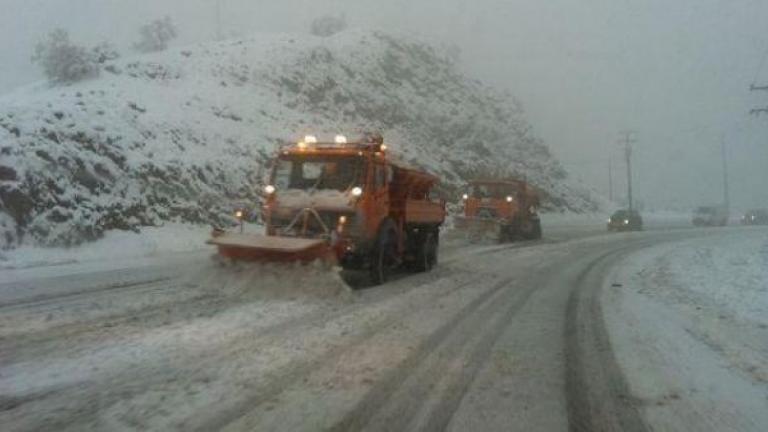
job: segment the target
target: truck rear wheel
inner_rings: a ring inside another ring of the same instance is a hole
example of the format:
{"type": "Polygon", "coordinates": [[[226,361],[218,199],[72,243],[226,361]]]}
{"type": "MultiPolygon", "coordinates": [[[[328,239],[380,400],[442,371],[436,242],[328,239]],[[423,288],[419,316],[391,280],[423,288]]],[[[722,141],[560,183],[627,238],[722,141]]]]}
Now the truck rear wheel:
{"type": "Polygon", "coordinates": [[[429,271],[437,264],[438,248],[439,241],[438,240],[439,232],[435,230],[436,231],[428,231],[421,240],[416,254],[415,269],[418,272],[424,272],[429,271]]]}

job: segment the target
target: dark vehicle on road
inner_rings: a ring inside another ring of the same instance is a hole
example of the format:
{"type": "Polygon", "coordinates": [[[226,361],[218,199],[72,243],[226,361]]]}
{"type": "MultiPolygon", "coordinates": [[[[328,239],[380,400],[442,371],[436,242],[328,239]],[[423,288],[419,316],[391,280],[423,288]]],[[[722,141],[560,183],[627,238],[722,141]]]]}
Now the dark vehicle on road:
{"type": "Polygon", "coordinates": [[[699,206],[694,212],[692,219],[692,224],[695,226],[724,226],[727,224],[728,216],[728,212],[726,208],[722,206],[699,206]]]}
{"type": "Polygon", "coordinates": [[[754,209],[746,212],[742,218],[742,224],[747,225],[768,225],[768,209],[754,209]]]}
{"type": "Polygon", "coordinates": [[[608,220],[607,227],[608,231],[641,231],[643,225],[642,218],[638,211],[626,209],[616,210],[608,220]]]}

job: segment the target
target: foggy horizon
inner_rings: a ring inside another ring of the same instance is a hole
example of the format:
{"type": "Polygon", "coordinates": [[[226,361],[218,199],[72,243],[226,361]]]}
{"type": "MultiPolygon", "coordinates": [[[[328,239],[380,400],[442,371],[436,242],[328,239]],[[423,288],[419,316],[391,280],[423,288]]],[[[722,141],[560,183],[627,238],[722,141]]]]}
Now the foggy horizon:
{"type": "MultiPolygon", "coordinates": [[[[615,198],[625,196],[624,164],[619,141],[621,130],[636,131],[633,162],[636,199],[648,208],[681,210],[722,201],[721,138],[726,142],[729,162],[731,204],[736,208],[768,207],[768,115],[749,116],[751,108],[768,106],[768,92],[749,92],[750,84],[768,84],[768,65],[760,65],[768,46],[768,36],[764,34],[764,17],[768,15],[768,5],[763,2],[685,1],[671,5],[664,1],[642,2],[595,1],[587,8],[580,1],[521,2],[487,1],[471,5],[461,1],[389,2],[383,6],[371,1],[285,1],[278,4],[240,0],[221,0],[223,37],[234,37],[267,32],[307,33],[310,20],[322,15],[345,15],[351,27],[372,27],[416,34],[461,48],[461,64],[468,74],[502,90],[509,90],[522,104],[534,128],[572,176],[607,196],[609,157],[613,165],[615,198]]],[[[132,2],[87,0],[49,1],[1,0],[6,12],[0,19],[0,33],[6,42],[0,49],[0,96],[43,77],[30,59],[35,44],[54,28],[68,29],[74,42],[88,44],[110,40],[126,56],[141,24],[164,15],[172,16],[181,33],[174,47],[216,39],[215,2],[202,0],[153,2],[148,0],[132,2]]]]}

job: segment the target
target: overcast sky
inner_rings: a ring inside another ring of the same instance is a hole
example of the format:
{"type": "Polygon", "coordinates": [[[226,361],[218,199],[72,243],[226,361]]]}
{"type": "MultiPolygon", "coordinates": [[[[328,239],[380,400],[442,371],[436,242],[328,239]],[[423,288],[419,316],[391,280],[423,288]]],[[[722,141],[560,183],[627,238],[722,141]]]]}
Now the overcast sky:
{"type": "MultiPolygon", "coordinates": [[[[760,68],[761,59],[768,48],[768,0],[371,0],[221,0],[225,35],[261,32],[306,32],[307,23],[317,15],[345,13],[351,24],[412,32],[459,45],[467,72],[493,85],[510,90],[522,101],[535,128],[572,173],[602,192],[607,192],[607,168],[609,157],[613,158],[617,194],[624,194],[624,166],[618,144],[619,130],[636,130],[636,196],[654,207],[684,207],[721,201],[720,139],[726,138],[731,171],[731,196],[736,207],[768,206],[768,116],[750,117],[747,112],[754,106],[768,106],[768,92],[748,92],[751,82],[768,83],[768,61],[760,68]]],[[[168,13],[181,28],[180,45],[209,40],[215,36],[215,0],[0,0],[0,93],[41,78],[29,60],[34,44],[46,32],[57,27],[68,29],[75,40],[87,43],[107,40],[127,49],[141,23],[168,13]]]]}

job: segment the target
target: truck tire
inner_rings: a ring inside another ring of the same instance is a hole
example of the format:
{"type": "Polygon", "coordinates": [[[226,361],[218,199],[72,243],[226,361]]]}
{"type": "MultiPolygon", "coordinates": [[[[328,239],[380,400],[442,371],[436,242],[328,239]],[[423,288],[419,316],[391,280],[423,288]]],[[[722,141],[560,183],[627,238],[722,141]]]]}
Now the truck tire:
{"type": "Polygon", "coordinates": [[[416,259],[414,268],[416,272],[426,272],[431,270],[437,263],[438,247],[438,238],[439,232],[436,230],[428,230],[420,241],[420,243],[416,252],[416,259]]]}
{"type": "Polygon", "coordinates": [[[541,229],[540,221],[538,219],[534,220],[526,219],[519,222],[519,232],[521,237],[525,240],[531,240],[540,239],[542,234],[541,229]]]}
{"type": "Polygon", "coordinates": [[[513,230],[511,226],[507,225],[500,225],[498,232],[498,243],[505,243],[513,241],[512,232],[513,230]]]}
{"type": "Polygon", "coordinates": [[[542,234],[541,221],[537,220],[533,222],[534,226],[533,235],[532,239],[533,239],[537,240],[542,238],[542,234]]]}
{"type": "Polygon", "coordinates": [[[395,226],[393,222],[388,220],[383,223],[371,252],[369,272],[369,279],[371,284],[375,286],[385,283],[388,279],[395,262],[396,242],[395,226]]]}

